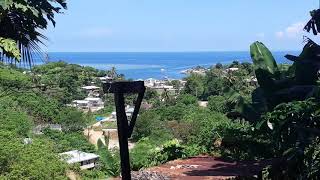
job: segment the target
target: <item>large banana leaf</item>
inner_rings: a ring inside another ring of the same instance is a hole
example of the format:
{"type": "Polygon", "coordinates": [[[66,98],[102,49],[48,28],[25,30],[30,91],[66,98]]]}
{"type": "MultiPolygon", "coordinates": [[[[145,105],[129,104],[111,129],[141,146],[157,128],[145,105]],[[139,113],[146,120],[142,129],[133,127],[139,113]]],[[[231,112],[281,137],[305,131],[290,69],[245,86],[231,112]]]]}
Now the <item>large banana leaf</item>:
{"type": "Polygon", "coordinates": [[[255,73],[259,84],[262,89],[264,89],[265,93],[269,94],[276,90],[276,84],[275,80],[279,79],[279,72],[277,64],[274,58],[269,50],[263,43],[259,42],[254,42],[250,47],[250,51],[253,62],[255,73]]]}
{"type": "Polygon", "coordinates": [[[278,69],[277,64],[272,54],[266,46],[262,43],[257,41],[258,42],[254,42],[250,47],[250,51],[254,66],[254,68],[255,70],[260,69],[264,70],[274,75],[277,73],[278,73],[278,69]]]}

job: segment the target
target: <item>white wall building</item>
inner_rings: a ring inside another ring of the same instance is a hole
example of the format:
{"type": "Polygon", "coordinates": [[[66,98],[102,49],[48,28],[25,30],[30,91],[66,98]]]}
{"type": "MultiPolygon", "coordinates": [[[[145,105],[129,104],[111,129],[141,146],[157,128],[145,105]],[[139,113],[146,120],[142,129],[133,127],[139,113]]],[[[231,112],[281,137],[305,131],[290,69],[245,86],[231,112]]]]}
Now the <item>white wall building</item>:
{"type": "Polygon", "coordinates": [[[75,100],[72,102],[72,106],[75,107],[79,108],[80,109],[85,110],[89,109],[89,101],[85,100],[75,100]]]}
{"type": "Polygon", "coordinates": [[[82,100],[74,100],[71,106],[76,107],[82,110],[86,110],[97,111],[104,108],[104,103],[102,99],[100,98],[95,98],[89,97],[82,100]]]}
{"type": "Polygon", "coordinates": [[[74,164],[79,163],[82,170],[85,169],[91,169],[95,167],[96,165],[97,160],[99,159],[99,156],[95,154],[91,153],[87,153],[76,150],[72,150],[74,151],[63,152],[65,153],[60,153],[61,158],[69,164],[74,164]]]}
{"type": "Polygon", "coordinates": [[[100,87],[94,86],[85,86],[80,88],[82,88],[82,89],[86,91],[87,94],[88,92],[88,97],[99,97],[100,95],[100,87]]]}
{"type": "Polygon", "coordinates": [[[100,107],[104,105],[104,103],[101,98],[93,98],[89,97],[84,99],[86,100],[84,101],[88,101],[90,103],[88,105],[91,107],[100,107]]]}

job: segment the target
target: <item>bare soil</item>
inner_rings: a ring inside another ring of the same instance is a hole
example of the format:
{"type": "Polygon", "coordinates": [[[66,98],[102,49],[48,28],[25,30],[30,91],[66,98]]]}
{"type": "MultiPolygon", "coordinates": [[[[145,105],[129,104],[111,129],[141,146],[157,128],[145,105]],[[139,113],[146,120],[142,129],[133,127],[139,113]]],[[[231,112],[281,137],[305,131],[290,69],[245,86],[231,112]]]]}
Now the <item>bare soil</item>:
{"type": "Polygon", "coordinates": [[[151,172],[160,173],[172,179],[183,180],[197,180],[201,179],[206,180],[221,180],[239,177],[257,177],[259,173],[266,165],[271,164],[272,160],[256,161],[248,161],[234,162],[230,162],[217,158],[206,156],[200,156],[192,158],[183,160],[177,160],[169,162],[163,165],[146,169],[146,171],[151,172]]]}

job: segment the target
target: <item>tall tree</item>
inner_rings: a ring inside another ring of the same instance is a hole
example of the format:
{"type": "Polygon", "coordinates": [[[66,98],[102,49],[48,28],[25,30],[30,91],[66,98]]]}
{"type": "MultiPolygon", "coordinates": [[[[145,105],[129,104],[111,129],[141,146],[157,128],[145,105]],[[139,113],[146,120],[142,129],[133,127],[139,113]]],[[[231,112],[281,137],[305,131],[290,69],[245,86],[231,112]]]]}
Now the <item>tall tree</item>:
{"type": "Polygon", "coordinates": [[[49,23],[52,23],[54,27],[56,23],[54,19],[56,13],[62,13],[61,9],[65,9],[67,8],[65,0],[0,0],[0,60],[10,62],[22,62],[31,65],[33,60],[34,53],[39,54],[41,51],[39,44],[44,44],[44,40],[48,40],[40,31],[47,29],[49,23]]]}

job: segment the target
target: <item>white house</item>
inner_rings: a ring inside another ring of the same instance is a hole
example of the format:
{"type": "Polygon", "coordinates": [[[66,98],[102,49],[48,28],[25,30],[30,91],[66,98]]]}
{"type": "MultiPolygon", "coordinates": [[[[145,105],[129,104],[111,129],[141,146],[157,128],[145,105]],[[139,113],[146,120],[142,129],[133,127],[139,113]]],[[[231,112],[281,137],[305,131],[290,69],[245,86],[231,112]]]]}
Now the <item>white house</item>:
{"type": "Polygon", "coordinates": [[[95,154],[91,153],[87,153],[76,150],[72,150],[74,151],[63,152],[65,153],[60,153],[61,158],[69,164],[74,164],[79,163],[82,170],[85,169],[91,169],[95,167],[96,165],[97,160],[99,159],[99,156],[95,154]]]}
{"type": "Polygon", "coordinates": [[[103,77],[99,77],[99,79],[100,79],[102,83],[112,82],[113,80],[113,78],[109,76],[105,76],[103,77]]]}
{"type": "Polygon", "coordinates": [[[101,89],[99,87],[95,86],[83,86],[85,87],[80,87],[83,89],[89,91],[101,89]]]}
{"type": "Polygon", "coordinates": [[[88,101],[89,102],[89,106],[92,107],[100,107],[104,105],[104,103],[101,98],[93,98],[89,97],[84,99],[86,100],[84,101],[88,101]]]}
{"type": "Polygon", "coordinates": [[[89,101],[85,100],[75,100],[72,102],[72,106],[76,107],[80,109],[88,109],[89,107],[89,101]]]}
{"type": "Polygon", "coordinates": [[[86,91],[87,94],[88,92],[88,97],[99,97],[100,95],[99,90],[100,92],[100,87],[98,87],[93,85],[91,86],[87,86],[81,87],[82,89],[86,91]]]}
{"type": "MultiPolygon", "coordinates": [[[[125,113],[126,111],[126,115],[128,119],[129,120],[132,116],[134,111],[134,107],[128,106],[127,105],[126,109],[125,113]]],[[[116,120],[117,118],[117,114],[115,111],[111,113],[111,118],[112,120],[116,120]]]]}
{"type": "Polygon", "coordinates": [[[225,71],[228,73],[234,72],[239,70],[239,68],[227,68],[225,71]]]}
{"type": "Polygon", "coordinates": [[[84,110],[98,111],[99,110],[104,108],[104,103],[101,98],[95,98],[89,97],[82,100],[74,100],[71,106],[76,107],[79,109],[84,110]]]}

